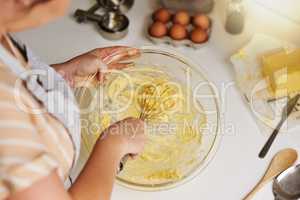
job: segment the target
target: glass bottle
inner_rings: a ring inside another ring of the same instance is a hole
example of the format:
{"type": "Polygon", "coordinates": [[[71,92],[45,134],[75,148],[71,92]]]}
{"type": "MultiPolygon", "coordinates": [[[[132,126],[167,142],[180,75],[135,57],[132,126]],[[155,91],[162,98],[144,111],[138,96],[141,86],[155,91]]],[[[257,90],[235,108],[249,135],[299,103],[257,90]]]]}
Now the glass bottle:
{"type": "Polygon", "coordinates": [[[230,1],[227,8],[226,13],[225,29],[228,33],[233,34],[239,34],[243,32],[245,21],[245,8],[243,2],[243,0],[230,0],[230,1]]]}

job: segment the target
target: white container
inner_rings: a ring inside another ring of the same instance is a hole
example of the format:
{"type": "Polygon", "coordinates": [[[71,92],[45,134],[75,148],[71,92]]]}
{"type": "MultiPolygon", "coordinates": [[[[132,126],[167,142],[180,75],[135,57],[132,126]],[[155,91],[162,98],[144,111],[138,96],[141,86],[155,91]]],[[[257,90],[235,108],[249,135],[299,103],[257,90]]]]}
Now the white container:
{"type": "MultiPolygon", "coordinates": [[[[171,45],[174,47],[178,47],[185,46],[190,47],[194,49],[199,49],[206,46],[209,41],[211,34],[213,23],[212,19],[208,16],[210,21],[210,26],[206,31],[208,36],[206,40],[201,43],[196,43],[192,41],[188,38],[181,40],[176,40],[172,39],[169,35],[167,35],[163,37],[157,38],[159,37],[154,37],[149,34],[149,28],[153,22],[153,21],[150,15],[148,25],[146,31],[145,29],[147,38],[153,43],[156,44],[162,44],[162,43],[171,45]]],[[[192,24],[189,24],[186,28],[188,32],[189,35],[194,28],[194,27],[192,24]]],[[[172,22],[168,22],[167,25],[167,27],[169,30],[172,25],[172,22]]],[[[174,10],[172,10],[172,15],[174,15],[174,10]]]]}

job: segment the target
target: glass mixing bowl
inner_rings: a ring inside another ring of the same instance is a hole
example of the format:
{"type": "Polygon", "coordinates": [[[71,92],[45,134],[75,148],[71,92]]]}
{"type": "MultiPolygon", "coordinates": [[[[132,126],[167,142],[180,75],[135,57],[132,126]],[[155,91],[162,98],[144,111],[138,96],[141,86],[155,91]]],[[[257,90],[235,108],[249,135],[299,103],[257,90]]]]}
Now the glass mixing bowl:
{"type": "MultiPolygon", "coordinates": [[[[150,191],[163,190],[175,187],[190,180],[202,171],[206,167],[213,157],[216,151],[220,137],[219,135],[220,121],[220,113],[217,98],[217,92],[212,82],[211,83],[201,71],[199,66],[188,59],[175,52],[154,47],[145,47],[141,49],[141,56],[133,60],[134,68],[141,69],[151,66],[162,71],[174,80],[191,91],[190,95],[193,103],[198,106],[193,107],[194,111],[200,116],[205,116],[206,120],[205,127],[202,127],[201,132],[201,143],[196,162],[185,172],[181,178],[175,181],[168,181],[154,184],[129,180],[123,177],[121,172],[117,177],[117,183],[126,187],[137,190],[150,191]]],[[[75,92],[81,108],[85,108],[93,104],[91,99],[94,97],[93,93],[84,89],[79,89],[75,92]]],[[[83,144],[88,144],[92,147],[88,150],[84,145],[81,151],[81,156],[79,162],[83,165],[87,158],[91,149],[99,135],[92,135],[84,139],[83,144]]],[[[81,118],[86,119],[92,118],[87,114],[83,114],[81,118]]],[[[84,127],[89,126],[89,119],[84,127]]]]}

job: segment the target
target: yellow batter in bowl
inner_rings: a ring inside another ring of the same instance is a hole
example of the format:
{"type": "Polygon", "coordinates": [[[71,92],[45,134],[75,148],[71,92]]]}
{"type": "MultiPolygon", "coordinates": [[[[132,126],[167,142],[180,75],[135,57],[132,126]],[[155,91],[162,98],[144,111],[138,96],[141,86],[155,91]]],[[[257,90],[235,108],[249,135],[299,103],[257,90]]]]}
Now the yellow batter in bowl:
{"type": "Polygon", "coordinates": [[[109,113],[101,112],[101,108],[94,110],[101,113],[95,113],[93,120],[97,123],[101,123],[102,127],[97,134],[99,135],[103,129],[108,127],[112,123],[128,117],[143,118],[146,123],[146,127],[147,141],[144,152],[134,160],[128,160],[123,171],[117,176],[121,179],[139,184],[160,184],[173,181],[180,179],[198,163],[197,157],[201,143],[201,135],[200,128],[205,122],[205,117],[197,115],[188,95],[192,91],[188,91],[181,85],[170,77],[164,72],[154,67],[144,67],[139,70],[136,67],[122,71],[124,73],[112,74],[107,77],[107,81],[103,86],[99,86],[98,91],[102,91],[107,97],[104,101],[104,107],[109,111],[114,110],[114,113],[109,113]]]}
{"type": "Polygon", "coordinates": [[[215,97],[215,92],[201,73],[194,68],[192,64],[174,54],[159,50],[145,49],[139,58],[134,60],[134,67],[111,73],[106,76],[107,80],[103,85],[99,85],[88,92],[84,89],[77,94],[81,108],[92,107],[91,112],[82,114],[83,124],[82,134],[83,138],[82,154],[80,163],[84,163],[92,149],[93,145],[104,129],[115,122],[128,117],[142,118],[146,123],[147,142],[143,153],[135,160],[129,159],[126,163],[122,172],[117,175],[117,182],[130,188],[151,191],[171,188],[192,178],[205,167],[212,157],[215,150],[219,126],[219,112],[215,97]]]}

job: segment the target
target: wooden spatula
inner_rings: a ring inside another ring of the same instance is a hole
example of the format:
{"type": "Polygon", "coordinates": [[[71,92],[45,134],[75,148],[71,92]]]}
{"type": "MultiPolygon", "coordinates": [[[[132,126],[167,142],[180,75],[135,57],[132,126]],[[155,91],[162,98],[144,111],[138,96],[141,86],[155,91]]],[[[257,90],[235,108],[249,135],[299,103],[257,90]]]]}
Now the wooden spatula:
{"type": "Polygon", "coordinates": [[[274,178],[287,169],[293,165],[297,159],[297,153],[295,150],[291,149],[286,149],[279,151],[273,158],[265,174],[255,187],[246,196],[243,200],[248,200],[252,199],[257,192],[265,185],[274,178]]]}

